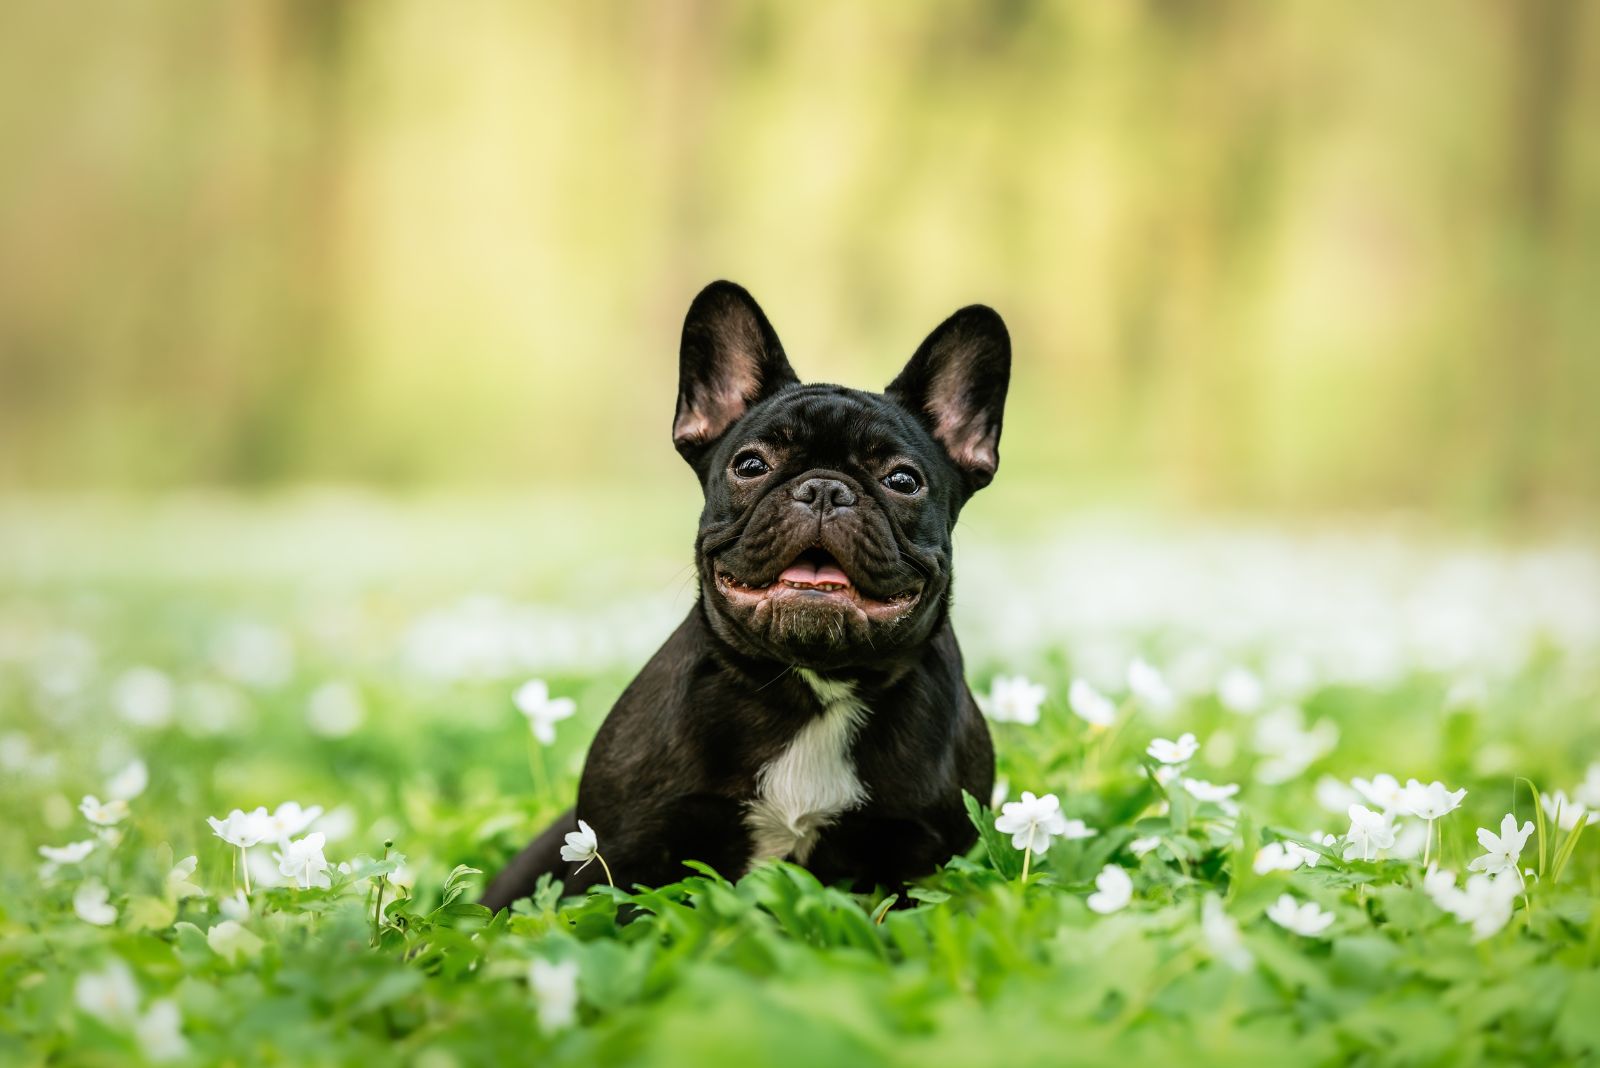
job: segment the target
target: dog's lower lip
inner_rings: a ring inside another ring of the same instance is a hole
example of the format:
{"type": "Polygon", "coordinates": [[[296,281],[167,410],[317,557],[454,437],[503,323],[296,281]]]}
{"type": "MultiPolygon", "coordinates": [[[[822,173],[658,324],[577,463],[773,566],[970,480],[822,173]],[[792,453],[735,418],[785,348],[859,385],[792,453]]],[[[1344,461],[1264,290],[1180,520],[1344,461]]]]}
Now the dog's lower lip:
{"type": "Polygon", "coordinates": [[[828,597],[837,596],[842,600],[856,601],[893,606],[901,606],[915,601],[920,595],[921,589],[908,589],[886,597],[872,597],[862,592],[850,583],[826,583],[789,581],[779,578],[764,584],[748,583],[740,580],[728,572],[719,569],[715,572],[718,584],[735,592],[751,595],[771,595],[779,590],[791,590],[828,597]]]}

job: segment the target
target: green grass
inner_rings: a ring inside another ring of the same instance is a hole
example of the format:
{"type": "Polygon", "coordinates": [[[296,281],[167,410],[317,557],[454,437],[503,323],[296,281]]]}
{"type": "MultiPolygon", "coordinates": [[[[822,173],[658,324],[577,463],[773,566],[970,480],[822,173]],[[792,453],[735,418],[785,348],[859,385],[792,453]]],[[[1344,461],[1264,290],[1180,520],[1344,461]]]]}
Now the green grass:
{"type": "MultiPolygon", "coordinates": [[[[1010,794],[1053,792],[1098,835],[1053,846],[1019,882],[1020,856],[980,812],[985,838],[896,903],[821,886],[800,868],[775,863],[744,876],[691,869],[672,886],[563,899],[554,887],[497,918],[470,904],[482,878],[458,867],[492,870],[569,801],[586,742],[670,611],[623,621],[642,566],[612,559],[600,600],[571,577],[595,549],[570,513],[558,538],[527,540],[550,516],[526,514],[470,559],[506,568],[503,589],[539,612],[484,605],[436,612],[494,581],[461,553],[462,518],[428,544],[371,559],[374,530],[418,530],[430,513],[401,509],[345,525],[303,507],[138,517],[79,514],[13,522],[0,609],[0,1064],[126,1064],[144,1055],[135,1023],[165,998],[176,1004],[187,1063],[466,1065],[487,1063],[648,1064],[1477,1063],[1593,1063],[1600,1054],[1600,827],[1576,841],[1539,817],[1527,782],[1571,792],[1600,751],[1596,659],[1581,618],[1593,561],[1539,567],[1491,553],[1505,599],[1485,605],[1483,642],[1512,651],[1492,660],[1470,642],[1452,662],[1370,624],[1393,657],[1338,659],[1349,634],[1286,628],[1243,578],[1220,583],[1208,616],[1190,591],[1171,619],[1127,617],[1107,594],[1103,633],[974,577],[962,591],[975,689],[999,671],[1022,671],[1049,687],[1040,723],[993,727],[1010,794]],[[1423,892],[1421,858],[1345,862],[1334,847],[1312,868],[1258,875],[1251,863],[1263,842],[1349,826],[1319,803],[1317,783],[1383,772],[1469,788],[1464,807],[1441,820],[1443,865],[1462,874],[1478,850],[1473,832],[1509,813],[1541,823],[1522,860],[1535,874],[1504,927],[1481,941],[1423,892]],[[1226,710],[1209,686],[1190,686],[1167,717],[1131,699],[1117,728],[1094,732],[1066,707],[1070,680],[1103,671],[1109,639],[1119,654],[1143,653],[1178,677],[1196,647],[1279,680],[1282,656],[1304,656],[1318,669],[1291,694],[1306,723],[1337,728],[1337,741],[1295,774],[1262,774],[1280,680],[1254,716],[1226,710]],[[356,865],[329,890],[257,887],[245,925],[261,946],[230,961],[206,940],[237,880],[232,854],[204,818],[291,799],[335,811],[327,858],[356,865]],[[150,770],[117,844],[42,879],[37,848],[92,837],[75,806],[136,755],[150,770]],[[1203,741],[1188,774],[1241,787],[1238,817],[1150,779],[1146,744],[1188,730],[1203,741]],[[531,673],[579,703],[548,751],[534,744],[509,695],[531,673]],[[575,1025],[545,1031],[527,978],[533,960],[576,962],[579,1000],[575,1025]],[[135,726],[119,710],[118,681],[143,664],[173,680],[170,722],[135,726]],[[119,960],[138,986],[138,1015],[101,1019],[82,1008],[74,985],[119,960]],[[332,737],[309,729],[307,707],[329,682],[360,700],[360,726],[332,737]],[[1203,901],[1214,894],[1239,928],[1249,967],[1220,962],[1201,925],[1203,901]],[[1334,914],[1322,937],[1295,936],[1263,915],[1285,891],[1334,914]],[[1133,875],[1133,903],[1109,916],[1088,909],[1095,875],[1110,862],[1133,875]],[[78,918],[72,898],[84,879],[103,882],[118,918],[105,927],[78,918]],[[509,629],[542,640],[536,672],[495,644],[509,629]],[[167,872],[191,854],[202,895],[180,897],[167,872]],[[379,927],[373,880],[402,866],[409,892],[386,883],[379,927]],[[1141,859],[1128,845],[1147,836],[1162,843],[1141,859]]],[[[1050,554],[1094,555],[1063,535],[1016,549],[975,535],[962,549],[982,577],[1050,554]]],[[[1266,584],[1318,572],[1327,550],[1278,542],[1266,584]]],[[[1118,549],[1161,559],[1219,559],[1210,533],[1118,549]]],[[[650,571],[645,590],[683,609],[681,561],[650,571]]],[[[1339,629],[1337,605],[1308,597],[1303,616],[1339,629]]],[[[1222,540],[1259,562],[1264,546],[1241,533],[1222,540]]],[[[656,538],[646,559],[671,560],[680,538],[656,538]]],[[[1331,586],[1356,592],[1364,579],[1350,571],[1331,586]]],[[[1447,570],[1438,588],[1479,580],[1447,570]]]]}

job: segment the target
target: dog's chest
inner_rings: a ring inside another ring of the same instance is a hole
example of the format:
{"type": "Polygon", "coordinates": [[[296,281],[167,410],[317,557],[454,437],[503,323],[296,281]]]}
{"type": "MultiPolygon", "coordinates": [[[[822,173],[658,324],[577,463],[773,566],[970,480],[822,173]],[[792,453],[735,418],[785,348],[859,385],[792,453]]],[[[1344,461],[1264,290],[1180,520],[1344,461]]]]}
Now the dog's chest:
{"type": "Polygon", "coordinates": [[[868,794],[857,778],[851,746],[868,713],[851,684],[827,680],[804,668],[798,671],[822,704],[824,710],[797,733],[784,751],[758,771],[755,798],[749,805],[745,821],[755,843],[751,863],[775,856],[805,862],[821,832],[842,813],[865,802],[868,794]]]}

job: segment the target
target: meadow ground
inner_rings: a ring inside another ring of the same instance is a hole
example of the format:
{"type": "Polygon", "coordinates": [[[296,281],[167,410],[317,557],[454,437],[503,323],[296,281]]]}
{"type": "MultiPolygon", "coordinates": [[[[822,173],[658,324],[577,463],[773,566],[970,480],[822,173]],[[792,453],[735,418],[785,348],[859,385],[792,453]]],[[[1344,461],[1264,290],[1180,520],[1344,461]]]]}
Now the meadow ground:
{"type": "Polygon", "coordinates": [[[1024,855],[979,807],[980,844],[895,902],[820,886],[799,868],[772,864],[742,878],[689,868],[677,885],[562,899],[556,887],[494,918],[472,903],[483,878],[569,801],[585,747],[616,694],[693,599],[686,557],[692,512],[587,503],[416,505],[313,497],[269,504],[190,499],[149,505],[29,502],[0,508],[0,1064],[16,1064],[720,1064],[1396,1063],[1593,1063],[1600,1055],[1600,836],[1576,805],[1600,806],[1600,559],[1573,545],[1491,546],[1376,530],[1314,532],[1034,519],[1018,529],[975,517],[959,538],[957,618],[975,691],[990,695],[1004,799],[1053,793],[1071,821],[1043,816],[1048,848],[1024,855]],[[206,822],[259,805],[279,821],[244,857],[206,822]],[[533,677],[575,704],[535,714],[555,740],[540,744],[512,696],[533,677]],[[1431,825],[1415,812],[1452,801],[1403,791],[1409,778],[1467,793],[1431,825]],[[645,912],[628,926],[614,921],[625,902],[645,912]]]}

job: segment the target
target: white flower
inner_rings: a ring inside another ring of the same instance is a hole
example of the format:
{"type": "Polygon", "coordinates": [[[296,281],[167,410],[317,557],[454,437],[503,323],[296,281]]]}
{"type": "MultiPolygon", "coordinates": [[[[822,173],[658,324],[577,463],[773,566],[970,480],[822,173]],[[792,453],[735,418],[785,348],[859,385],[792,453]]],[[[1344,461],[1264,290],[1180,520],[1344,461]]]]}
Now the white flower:
{"type": "Polygon", "coordinates": [[[999,809],[1008,797],[1010,785],[1008,777],[1003,775],[996,778],[992,788],[989,805],[990,809],[999,809]]]}
{"type": "Polygon", "coordinates": [[[1239,926],[1227,913],[1220,899],[1214,894],[1208,894],[1202,904],[1202,935],[1212,956],[1237,972],[1246,972],[1254,966],[1254,959],[1251,953],[1245,948],[1239,926]]]}
{"type": "Polygon", "coordinates": [[[74,999],[80,1010],[112,1026],[126,1025],[136,1017],[140,999],[140,991],[130,970],[121,960],[112,960],[102,971],[81,973],[74,982],[74,999]]]}
{"type": "Polygon", "coordinates": [[[356,831],[358,820],[355,810],[348,805],[342,805],[320,817],[317,822],[317,829],[323,832],[327,841],[331,843],[338,842],[350,837],[356,831]]]}
{"type": "Polygon", "coordinates": [[[1581,822],[1592,825],[1600,821],[1600,812],[1595,812],[1576,800],[1568,799],[1564,791],[1558,790],[1553,794],[1540,794],[1541,805],[1548,819],[1555,823],[1562,831],[1572,831],[1581,822]]]}
{"type": "Polygon", "coordinates": [[[86,795],[80,803],[79,810],[90,823],[104,827],[115,826],[129,815],[129,804],[124,800],[111,800],[103,803],[93,795],[86,795]]]}
{"type": "Polygon", "coordinates": [[[595,859],[598,854],[597,835],[587,822],[581,819],[577,821],[579,830],[565,834],[565,843],[560,849],[561,859],[570,863],[582,863],[577,870],[580,871],[595,859]]]}
{"type": "Polygon", "coordinates": [[[1005,804],[995,822],[995,829],[1001,833],[1011,835],[1014,848],[1040,854],[1047,852],[1052,838],[1066,835],[1072,828],[1061,813],[1059,800],[1053,793],[1038,797],[1025,790],[1018,801],[1005,804]]]}
{"type": "Polygon", "coordinates": [[[1291,894],[1283,894],[1266,912],[1267,917],[1278,925],[1294,933],[1307,937],[1318,937],[1333,923],[1335,918],[1331,912],[1326,912],[1313,902],[1299,903],[1291,894]]]}
{"type": "Polygon", "coordinates": [[[1068,693],[1068,704],[1073,713],[1091,725],[1097,727],[1110,727],[1116,720],[1116,707],[1114,702],[1094,688],[1089,682],[1081,678],[1073,680],[1068,693]]]}
{"type": "Polygon", "coordinates": [[[1164,764],[1173,765],[1186,763],[1198,752],[1199,744],[1194,734],[1185,732],[1176,741],[1160,738],[1153,739],[1146,750],[1148,755],[1164,764]]]}
{"type": "Polygon", "coordinates": [[[1276,871],[1291,871],[1300,867],[1305,861],[1303,847],[1293,852],[1288,847],[1291,843],[1276,841],[1264,844],[1258,851],[1253,862],[1253,870],[1258,874],[1263,875],[1276,871]]]}
{"type": "Polygon", "coordinates": [[[1526,821],[1519,830],[1514,814],[1507,814],[1501,822],[1501,833],[1497,836],[1486,828],[1478,828],[1477,838],[1485,853],[1468,864],[1469,870],[1486,872],[1491,875],[1518,874],[1520,853],[1534,830],[1534,822],[1526,821]]]}
{"type": "Polygon", "coordinates": [[[40,846],[38,850],[39,854],[54,865],[73,864],[81,863],[95,849],[96,843],[93,839],[89,839],[70,843],[62,847],[40,846]]]}
{"type": "Polygon", "coordinates": [[[277,857],[281,850],[274,850],[271,855],[261,850],[252,851],[247,849],[242,851],[244,866],[250,876],[246,886],[253,884],[254,888],[268,888],[288,885],[293,879],[288,879],[280,872],[277,857]]]}
{"type": "Polygon", "coordinates": [[[1134,839],[1128,843],[1128,849],[1135,857],[1143,857],[1158,847],[1161,840],[1158,836],[1149,836],[1134,839]]]}
{"type": "Polygon", "coordinates": [[[1473,941],[1479,941],[1492,935],[1504,927],[1512,916],[1515,898],[1520,891],[1519,881],[1508,876],[1497,877],[1485,874],[1477,874],[1469,877],[1463,889],[1456,888],[1456,873],[1438,870],[1431,866],[1423,881],[1424,890],[1438,907],[1473,927],[1473,941]]]}
{"type": "Polygon", "coordinates": [[[1394,822],[1395,835],[1395,843],[1390,849],[1390,856],[1396,859],[1409,860],[1423,856],[1430,848],[1431,823],[1412,820],[1405,823],[1394,822]]]}
{"type": "Polygon", "coordinates": [[[1214,784],[1204,780],[1185,777],[1181,783],[1185,790],[1201,802],[1224,803],[1237,794],[1240,789],[1239,784],[1214,784]]]}
{"type": "Polygon", "coordinates": [[[183,1058],[188,1052],[189,1047],[181,1032],[181,1015],[176,1002],[170,999],[159,999],[151,1003],[146,1013],[136,1021],[133,1028],[134,1036],[146,1058],[154,1063],[183,1058]]]}
{"type": "Polygon", "coordinates": [[[528,983],[537,1003],[541,1029],[547,1034],[570,1026],[575,1022],[578,999],[577,981],[578,967],[574,960],[555,963],[536,958],[528,968],[528,983]]]}
{"type": "Polygon", "coordinates": [[[174,703],[174,690],[171,680],[161,671],[147,667],[136,667],[119,676],[113,688],[112,701],[121,718],[134,726],[155,729],[169,725],[173,717],[174,703]]]}
{"type": "Polygon", "coordinates": [[[322,684],[311,695],[307,703],[306,722],[312,732],[326,738],[342,738],[354,733],[364,721],[366,712],[360,690],[346,682],[336,681],[322,684]]]}
{"type": "Polygon", "coordinates": [[[19,731],[10,731],[0,736],[0,770],[41,779],[54,779],[59,763],[57,755],[35,752],[31,738],[19,731]]]}
{"type": "Polygon", "coordinates": [[[191,881],[197,867],[197,856],[191,855],[177,862],[169,872],[167,878],[167,886],[170,893],[178,900],[205,895],[205,890],[191,881]]]}
{"type": "Polygon", "coordinates": [[[1456,909],[1457,918],[1472,925],[1474,942],[1484,939],[1501,930],[1512,916],[1516,897],[1520,888],[1518,883],[1508,878],[1497,878],[1482,874],[1474,874],[1467,879],[1456,909]]]}
{"type": "Polygon", "coordinates": [[[1127,683],[1130,691],[1143,702],[1149,711],[1159,714],[1171,711],[1176,703],[1175,695],[1158,670],[1145,660],[1137,658],[1130,663],[1127,673],[1127,683]]]}
{"type": "Polygon", "coordinates": [[[236,688],[221,682],[203,680],[188,684],[184,689],[180,709],[183,725],[189,734],[200,737],[213,737],[225,734],[235,729],[249,717],[251,710],[247,698],[236,688]]]}
{"type": "Polygon", "coordinates": [[[106,792],[110,799],[127,802],[135,799],[143,793],[149,784],[148,769],[143,760],[135,759],[126,766],[109,780],[106,786],[106,792]]]}
{"type": "Polygon", "coordinates": [[[978,703],[993,722],[1032,725],[1039,723],[1040,709],[1046,697],[1046,688],[1021,676],[997,676],[992,681],[989,695],[978,703]]]}
{"type": "Polygon", "coordinates": [[[1132,894],[1132,881],[1125,870],[1115,864],[1107,864],[1096,877],[1095,882],[1097,890],[1089,895],[1086,901],[1089,908],[1098,913],[1107,914],[1121,910],[1130,902],[1132,894]]]}
{"type": "MultiPolygon", "coordinates": [[[[1064,828],[1058,836],[1065,840],[1080,840],[1094,837],[1098,834],[1097,830],[1087,826],[1083,820],[1076,818],[1070,818],[1065,821],[1064,828]]],[[[1037,853],[1044,850],[1036,850],[1037,853]]]]}
{"type": "Polygon", "coordinates": [[[1403,789],[1393,776],[1386,774],[1378,774],[1371,780],[1356,778],[1352,780],[1352,785],[1368,802],[1384,812],[1391,812],[1401,806],[1403,789]]]}
{"type": "Polygon", "coordinates": [[[404,892],[403,896],[408,896],[414,886],[416,879],[415,874],[405,863],[401,863],[395,870],[386,876],[386,882],[404,892]]]}
{"type": "Polygon", "coordinates": [[[1575,800],[1590,810],[1600,810],[1600,762],[1596,762],[1589,765],[1584,782],[1575,789],[1573,795],[1575,800]]]}
{"type": "Polygon", "coordinates": [[[1455,896],[1458,892],[1456,886],[1456,876],[1454,872],[1440,870],[1435,863],[1430,865],[1423,878],[1423,890],[1442,910],[1454,911],[1455,896]]]}
{"type": "Polygon", "coordinates": [[[108,889],[98,881],[90,880],[80,885],[73,898],[74,911],[83,921],[96,926],[108,926],[116,921],[119,911],[108,903],[108,889]]]}
{"type": "Polygon", "coordinates": [[[259,953],[264,944],[262,940],[236,920],[227,919],[211,927],[206,936],[207,943],[215,953],[232,963],[237,963],[240,958],[253,958],[259,953]]]}
{"type": "Polygon", "coordinates": [[[218,669],[233,681],[260,688],[273,688],[285,684],[294,674],[294,649],[287,635],[273,627],[250,621],[241,621],[233,624],[221,633],[213,644],[211,652],[218,669]]]}
{"type": "Polygon", "coordinates": [[[1419,818],[1431,821],[1441,817],[1458,807],[1467,792],[1465,788],[1452,792],[1441,782],[1435,781],[1425,786],[1418,779],[1410,779],[1400,794],[1399,808],[1419,818]]]}
{"type": "Polygon", "coordinates": [[[514,694],[513,701],[518,710],[528,719],[531,731],[540,743],[548,746],[555,742],[555,723],[570,717],[575,713],[576,703],[570,698],[551,698],[546,683],[540,679],[532,679],[521,685],[514,694]]]}
{"type": "Polygon", "coordinates": [[[278,842],[282,845],[295,836],[304,832],[323,814],[322,806],[301,807],[297,802],[288,801],[278,805],[268,819],[268,829],[262,838],[278,842]]]}
{"type": "Polygon", "coordinates": [[[1308,729],[1304,725],[1304,715],[1297,706],[1285,705],[1258,720],[1254,733],[1254,748],[1265,758],[1255,767],[1255,779],[1266,784],[1279,784],[1298,778],[1310,765],[1335,748],[1339,738],[1338,727],[1327,719],[1319,720],[1308,729]]]}
{"type": "Polygon", "coordinates": [[[1329,775],[1323,774],[1315,785],[1314,791],[1317,802],[1322,808],[1331,813],[1343,814],[1347,812],[1349,805],[1362,801],[1362,795],[1347,784],[1329,775]]]}
{"type": "Polygon", "coordinates": [[[331,885],[328,863],[323,853],[326,838],[320,833],[312,833],[301,839],[291,842],[280,851],[274,853],[280,874],[287,878],[292,878],[300,889],[327,888],[331,885]]]}
{"type": "Polygon", "coordinates": [[[219,912],[228,920],[241,922],[249,918],[251,914],[251,909],[249,901],[242,890],[236,889],[231,897],[220,899],[218,903],[219,912]]]}
{"type": "MultiPolygon", "coordinates": [[[[1283,844],[1286,850],[1292,855],[1299,855],[1306,867],[1316,867],[1323,855],[1317,851],[1296,842],[1285,840],[1283,844]]],[[[1326,847],[1333,847],[1338,840],[1333,835],[1317,830],[1310,833],[1307,837],[1313,841],[1326,847]]]]}
{"type": "Polygon", "coordinates": [[[1352,823],[1346,836],[1345,859],[1353,859],[1358,853],[1363,860],[1372,860],[1378,851],[1392,847],[1395,842],[1395,828],[1387,813],[1375,812],[1359,804],[1352,804],[1347,811],[1352,823]]]}
{"type": "Polygon", "coordinates": [[[1249,714],[1258,710],[1263,703],[1264,693],[1262,684],[1256,675],[1244,668],[1236,667],[1227,671],[1218,682],[1217,695],[1220,703],[1229,710],[1241,714],[1249,714]]]}
{"type": "Polygon", "coordinates": [[[209,816],[207,821],[216,836],[228,843],[242,849],[257,845],[272,832],[271,819],[264,807],[259,807],[248,814],[239,809],[233,809],[223,821],[209,816]]]}

